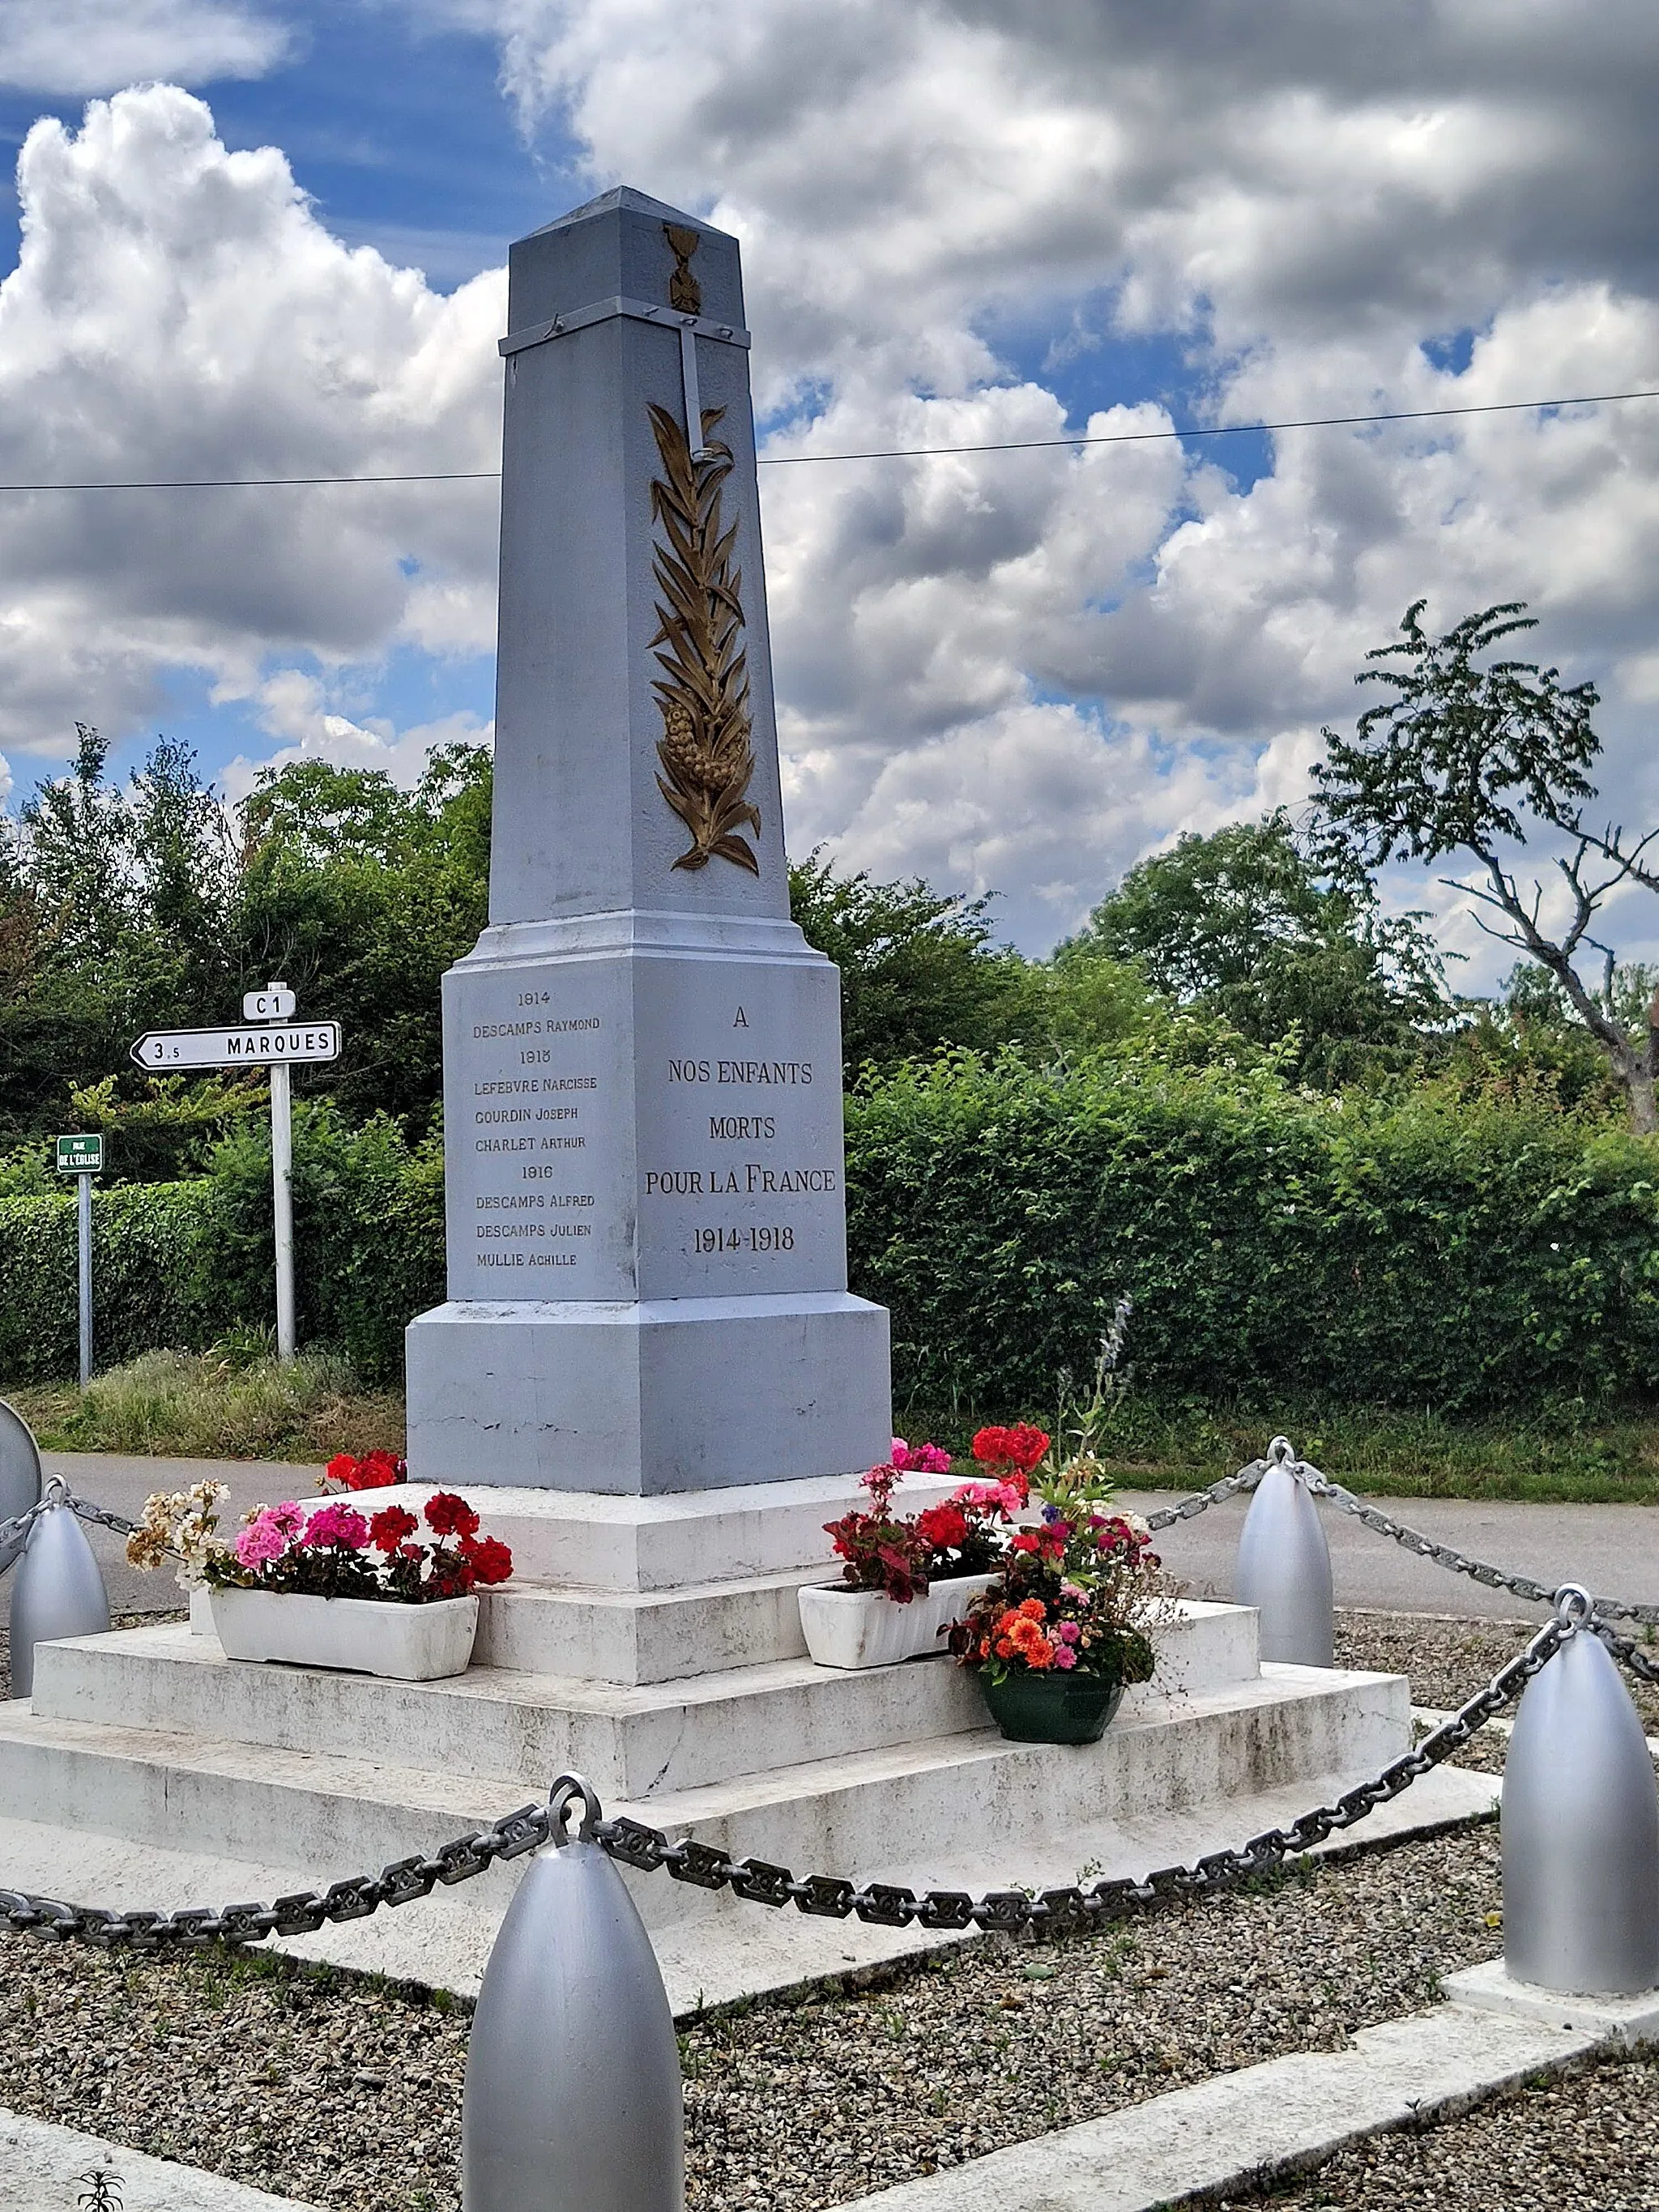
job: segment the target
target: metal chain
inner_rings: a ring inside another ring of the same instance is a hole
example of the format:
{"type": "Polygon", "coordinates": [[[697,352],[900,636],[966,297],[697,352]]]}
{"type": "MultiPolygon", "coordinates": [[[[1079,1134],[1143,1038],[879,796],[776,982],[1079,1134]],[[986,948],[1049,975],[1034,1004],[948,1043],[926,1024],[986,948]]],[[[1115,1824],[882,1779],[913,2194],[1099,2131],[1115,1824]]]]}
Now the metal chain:
{"type": "Polygon", "coordinates": [[[50,1942],[77,1941],[104,1948],[123,1948],[141,1952],[202,1946],[219,1940],[234,1944],[313,1932],[325,1923],[351,1920],[428,1895],[436,1884],[452,1886],[482,1875],[498,1860],[514,1858],[547,1841],[553,1829],[550,1806],[532,1804],[484,1828],[444,1843],[430,1856],[416,1856],[392,1863],[377,1875],[358,1875],[333,1882],[327,1887],[278,1898],[272,1905],[233,1905],[216,1910],[192,1906],[166,1913],[75,1905],[21,1892],[0,1889],[0,1924],[50,1942]]]}
{"type": "Polygon", "coordinates": [[[896,1927],[915,1924],[927,1929],[1069,1932],[1121,1918],[1166,1898],[1199,1896],[1270,1869],[1366,1817],[1460,1749],[1545,1666],[1572,1630],[1568,1623],[1553,1618],[1485,1686],[1413,1750],[1391,1762],[1374,1778],[1237,1848],[1208,1853],[1194,1863],[1157,1869],[1140,1881],[1122,1877],[1030,1893],[1020,1889],[994,1892],[977,1900],[964,1892],[930,1890],[920,1898],[908,1887],[816,1875],[799,1879],[787,1869],[754,1859],[734,1861],[724,1851],[692,1839],[672,1844],[664,1832],[632,1819],[605,1820],[585,1784],[593,1837],[613,1858],[641,1870],[667,1869],[672,1878],[775,1908],[792,1904],[805,1914],[896,1927]]]}
{"type": "Polygon", "coordinates": [[[1587,1624],[1631,1674],[1648,1684],[1659,1686],[1659,1662],[1645,1655],[1633,1640],[1620,1636],[1601,1619],[1593,1616],[1587,1624]]]}
{"type": "MultiPolygon", "coordinates": [[[[1326,1498],[1366,1527],[1419,1556],[1489,1589],[1504,1589],[1530,1603],[1554,1604],[1556,1589],[1479,1560],[1406,1525],[1370,1506],[1344,1486],[1331,1481],[1309,1462],[1293,1461],[1291,1470],[1315,1498],[1326,1498]]],[[[1659,1624],[1659,1604],[1639,1604],[1598,1595],[1594,1601],[1597,1613],[1644,1624],[1659,1624]]]]}
{"type": "Polygon", "coordinates": [[[1155,1534],[1180,1522],[1194,1517],[1242,1490],[1254,1490],[1275,1461],[1268,1457],[1255,1461],[1243,1469],[1183,1499],[1172,1507],[1161,1510],[1147,1516],[1147,1529],[1155,1534]]]}
{"type": "Polygon", "coordinates": [[[493,1825],[381,1869],[261,1905],[182,1908],[166,1914],[76,1905],[0,1888],[0,1925],[46,1940],[149,1952],[315,1932],[325,1923],[357,1919],[475,1877],[497,1861],[522,1856],[564,1830],[567,1813],[576,1799],[584,1806],[580,1832],[622,1863],[772,1907],[793,1904],[807,1915],[940,1930],[1068,1931],[1120,1918],[1166,1898],[1201,1895],[1269,1869],[1358,1821],[1452,1756],[1548,1662],[1572,1628],[1554,1618],[1454,1715],[1372,1779],[1241,1845],[1149,1874],[1044,1891],[1004,1890],[975,1899],[966,1892],[928,1891],[921,1898],[908,1887],[817,1875],[798,1879],[787,1869],[751,1858],[741,1861],[694,1838],[672,1844],[665,1832],[629,1817],[605,1820],[595,1790],[579,1775],[561,1776],[546,1805],[527,1805],[493,1825]]]}

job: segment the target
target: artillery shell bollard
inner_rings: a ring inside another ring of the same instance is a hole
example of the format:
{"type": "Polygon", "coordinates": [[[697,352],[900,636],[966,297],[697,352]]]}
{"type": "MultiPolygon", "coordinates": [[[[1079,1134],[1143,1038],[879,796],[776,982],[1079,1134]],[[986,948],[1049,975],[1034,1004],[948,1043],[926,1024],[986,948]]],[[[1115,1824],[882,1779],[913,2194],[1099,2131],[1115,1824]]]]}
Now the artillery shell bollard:
{"type": "Polygon", "coordinates": [[[11,1695],[22,1698],[32,1694],[35,1644],[60,1638],[102,1633],[111,1627],[106,1587],[94,1552],[60,1483],[58,1495],[50,1500],[31,1528],[15,1571],[9,1614],[11,1695]]]}
{"type": "Polygon", "coordinates": [[[683,2089],[672,2014],[649,1938],[618,1869],[591,1835],[600,1808],[592,1787],[577,1777],[563,1777],[552,1798],[555,1840],[535,1855],[507,1911],[486,1968],[470,2038],[463,2106],[463,2212],[684,2212],[684,2191],[683,2089]],[[565,1831],[565,1813],[579,1802],[583,1816],[575,1838],[565,1831]]]}
{"type": "Polygon", "coordinates": [[[1570,1584],[1556,1593],[1558,1616],[1575,1632],[1526,1687],[1518,1710],[1504,1771],[1501,1819],[1505,1968],[1511,1979],[1563,1993],[1615,1996],[1659,1989],[1659,1785],[1639,1717],[1613,1658],[1595,1632],[1581,1626],[1592,1609],[1589,1593],[1570,1584]]]}
{"type": "Polygon", "coordinates": [[[1256,1488],[1241,1533],[1234,1581],[1235,1601],[1260,1610],[1260,1656],[1269,1662],[1326,1668],[1334,1665],[1333,1579],[1328,1547],[1317,1505],[1294,1471],[1295,1457],[1287,1439],[1276,1437],[1268,1449],[1269,1467],[1256,1488]]]}
{"type": "MultiPolygon", "coordinates": [[[[26,1422],[8,1402],[0,1400],[0,1522],[10,1521],[27,1512],[40,1499],[42,1488],[42,1470],[38,1445],[26,1422]]],[[[5,1571],[21,1553],[25,1539],[18,1535],[0,1545],[0,1571],[5,1571]]]]}

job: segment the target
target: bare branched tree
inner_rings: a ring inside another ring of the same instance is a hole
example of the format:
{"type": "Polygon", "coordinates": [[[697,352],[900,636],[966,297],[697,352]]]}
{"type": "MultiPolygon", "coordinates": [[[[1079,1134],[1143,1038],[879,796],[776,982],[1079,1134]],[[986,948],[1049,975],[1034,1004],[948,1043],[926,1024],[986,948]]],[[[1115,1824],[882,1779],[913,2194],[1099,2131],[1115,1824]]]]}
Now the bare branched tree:
{"type": "Polygon", "coordinates": [[[1521,951],[1553,975],[1571,1010],[1601,1048],[1628,1099],[1633,1128],[1659,1133],[1659,989],[1634,1021],[1618,1005],[1616,953],[1595,928],[1607,900],[1628,884],[1659,894],[1659,826],[1632,840],[1621,823],[1598,825],[1585,813],[1598,794],[1589,773],[1601,747],[1590,720],[1600,697],[1593,684],[1563,686],[1557,669],[1510,659],[1485,659],[1501,639],[1536,625],[1519,601],[1492,605],[1434,639],[1422,629],[1422,599],[1407,610],[1398,640],[1371,652],[1356,682],[1386,685],[1391,694],[1359,716],[1352,739],[1325,730],[1328,758],[1316,769],[1320,839],[1327,852],[1370,871],[1390,859],[1432,861],[1465,852],[1481,865],[1483,885],[1443,878],[1487,911],[1474,917],[1490,936],[1521,951]],[[1544,882],[1526,880],[1502,855],[1542,836],[1561,847],[1548,856],[1570,902],[1565,927],[1546,926],[1544,882]]]}

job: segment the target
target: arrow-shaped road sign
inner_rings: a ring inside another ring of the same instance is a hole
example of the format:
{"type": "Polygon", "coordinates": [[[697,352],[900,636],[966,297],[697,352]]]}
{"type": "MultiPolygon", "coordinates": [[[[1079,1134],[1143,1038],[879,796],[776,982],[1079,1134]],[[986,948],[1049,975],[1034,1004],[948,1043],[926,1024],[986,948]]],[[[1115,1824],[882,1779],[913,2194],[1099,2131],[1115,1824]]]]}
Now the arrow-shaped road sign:
{"type": "Polygon", "coordinates": [[[248,1024],[241,1027],[146,1033],[131,1047],[131,1057],[147,1070],[196,1067],[234,1067],[329,1061],[337,1058],[342,1048],[339,1023],[327,1020],[305,1023],[248,1024]]]}

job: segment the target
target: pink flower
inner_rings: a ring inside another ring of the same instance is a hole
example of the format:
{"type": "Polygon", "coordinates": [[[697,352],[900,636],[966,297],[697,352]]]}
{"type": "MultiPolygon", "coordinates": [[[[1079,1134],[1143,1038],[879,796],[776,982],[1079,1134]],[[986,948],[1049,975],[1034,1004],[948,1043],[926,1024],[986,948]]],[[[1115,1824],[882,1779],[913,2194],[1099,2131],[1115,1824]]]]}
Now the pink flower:
{"type": "Polygon", "coordinates": [[[361,1550],[366,1543],[369,1529],[364,1516],[343,1503],[330,1503],[310,1515],[301,1542],[308,1547],[319,1548],[331,1544],[354,1550],[361,1550]]]}
{"type": "Polygon", "coordinates": [[[1063,1643],[1055,1647],[1054,1653],[1054,1665],[1062,1670],[1068,1670],[1075,1668],[1077,1662],[1076,1653],[1070,1644],[1063,1643]]]}
{"type": "Polygon", "coordinates": [[[306,1514],[301,1506],[295,1501],[286,1501],[267,1510],[270,1524],[286,1536],[291,1536],[299,1533],[305,1524],[306,1514]]]}
{"type": "Polygon", "coordinates": [[[1081,1602],[1085,1601],[1086,1594],[1081,1586],[1069,1581],[1062,1581],[1060,1587],[1060,1597],[1073,1602],[1081,1602]]]}
{"type": "Polygon", "coordinates": [[[272,1514],[267,1510],[238,1534],[234,1548],[238,1563],[246,1569],[252,1570],[280,1557],[287,1548],[287,1535],[276,1523],[272,1514]]]}
{"type": "Polygon", "coordinates": [[[1004,1481],[995,1486],[997,1498],[1004,1510],[1011,1515],[1017,1513],[1024,1509],[1027,1502],[1027,1496],[1020,1486],[1011,1481],[1004,1481]]]}
{"type": "Polygon", "coordinates": [[[1054,1633],[1065,1644],[1075,1644],[1080,1638],[1081,1629],[1078,1622],[1064,1621],[1058,1625],[1054,1633]]]}

